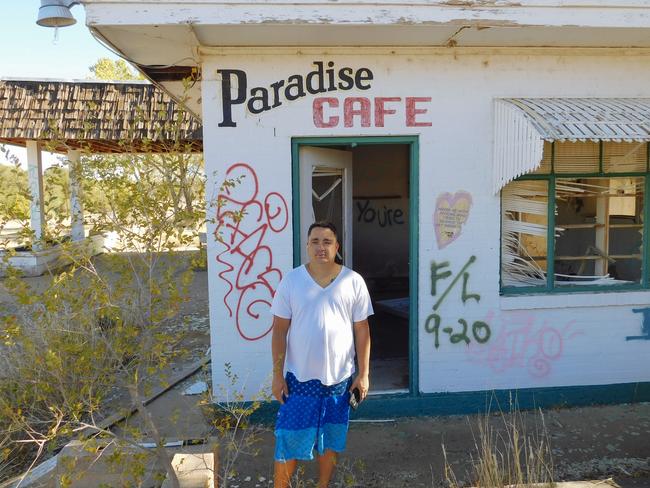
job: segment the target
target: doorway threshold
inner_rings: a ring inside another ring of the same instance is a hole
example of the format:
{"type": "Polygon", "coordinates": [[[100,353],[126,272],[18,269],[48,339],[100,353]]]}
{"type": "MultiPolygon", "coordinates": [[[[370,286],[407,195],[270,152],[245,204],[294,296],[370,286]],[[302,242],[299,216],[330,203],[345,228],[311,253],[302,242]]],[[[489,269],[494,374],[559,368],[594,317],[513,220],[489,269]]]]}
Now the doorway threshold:
{"type": "Polygon", "coordinates": [[[403,388],[401,389],[391,389],[373,390],[369,392],[368,391],[368,396],[376,396],[392,394],[408,394],[409,392],[408,388],[403,388]]]}

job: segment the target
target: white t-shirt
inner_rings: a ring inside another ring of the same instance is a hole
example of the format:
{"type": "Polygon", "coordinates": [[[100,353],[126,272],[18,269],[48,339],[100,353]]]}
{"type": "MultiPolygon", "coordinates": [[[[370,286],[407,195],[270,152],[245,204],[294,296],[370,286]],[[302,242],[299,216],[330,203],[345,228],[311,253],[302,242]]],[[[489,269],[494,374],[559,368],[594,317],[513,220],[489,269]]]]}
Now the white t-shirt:
{"type": "Polygon", "coordinates": [[[353,323],[363,320],[374,313],[366,285],[361,275],[344,266],[333,282],[323,289],[312,277],[303,265],[288,273],[282,280],[275,294],[271,309],[272,315],[291,320],[287,338],[287,348],[284,366],[284,372],[291,371],[300,382],[317,379],[327,386],[339,383],[349,377],[355,372],[354,359],[355,355],[353,323]]]}

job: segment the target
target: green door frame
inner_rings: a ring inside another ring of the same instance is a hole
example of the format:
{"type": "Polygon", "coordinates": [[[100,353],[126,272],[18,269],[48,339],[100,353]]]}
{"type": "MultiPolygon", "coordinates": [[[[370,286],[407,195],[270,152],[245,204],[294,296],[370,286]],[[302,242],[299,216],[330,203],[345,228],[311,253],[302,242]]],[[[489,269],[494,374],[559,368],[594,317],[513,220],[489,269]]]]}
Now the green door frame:
{"type": "Polygon", "coordinates": [[[409,292],[410,296],[409,313],[409,391],[411,396],[419,396],[418,337],[418,284],[419,262],[418,256],[419,242],[419,149],[417,136],[389,136],[383,137],[365,136],[363,137],[302,137],[292,138],[292,183],[293,205],[292,212],[293,234],[293,255],[294,267],[300,265],[301,236],[300,231],[300,193],[299,152],[300,146],[325,146],[348,145],[353,147],[359,145],[394,144],[409,145],[409,234],[409,292]]]}

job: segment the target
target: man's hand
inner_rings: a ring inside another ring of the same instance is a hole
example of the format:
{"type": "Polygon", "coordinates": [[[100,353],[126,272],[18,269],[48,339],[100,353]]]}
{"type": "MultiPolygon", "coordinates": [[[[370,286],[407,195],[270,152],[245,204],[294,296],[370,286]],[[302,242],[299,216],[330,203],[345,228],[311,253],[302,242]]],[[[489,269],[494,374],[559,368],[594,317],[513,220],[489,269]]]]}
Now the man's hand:
{"type": "Polygon", "coordinates": [[[351,386],[349,391],[352,392],[356,388],[358,388],[360,393],[360,401],[363,401],[366,397],[368,393],[370,385],[369,381],[369,377],[366,373],[366,375],[358,375],[353,382],[351,386]]]}
{"type": "Polygon", "coordinates": [[[283,396],[288,398],[289,394],[288,387],[285,378],[281,375],[273,375],[272,388],[272,394],[281,404],[285,404],[283,396]]]}
{"type": "Polygon", "coordinates": [[[369,372],[370,346],[371,344],[368,320],[366,319],[354,323],[354,328],[355,344],[358,367],[358,374],[353,383],[350,389],[358,388],[360,393],[360,400],[363,401],[366,397],[370,386],[369,379],[369,372]]]}

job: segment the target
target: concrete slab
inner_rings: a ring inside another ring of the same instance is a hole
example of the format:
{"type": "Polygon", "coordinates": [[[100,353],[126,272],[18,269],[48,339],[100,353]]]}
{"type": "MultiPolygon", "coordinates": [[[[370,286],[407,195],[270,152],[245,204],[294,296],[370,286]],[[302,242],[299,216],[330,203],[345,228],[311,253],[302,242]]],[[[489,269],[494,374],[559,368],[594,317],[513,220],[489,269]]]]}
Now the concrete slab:
{"type": "Polygon", "coordinates": [[[204,393],[208,391],[208,384],[204,381],[198,381],[190,386],[184,390],[183,395],[191,396],[192,395],[198,395],[204,393]]]}
{"type": "MultiPolygon", "coordinates": [[[[202,398],[198,396],[183,396],[184,383],[179,386],[167,392],[160,398],[151,403],[148,408],[160,433],[167,441],[204,439],[210,435],[212,427],[203,414],[198,404],[202,398]]],[[[148,435],[148,428],[142,416],[138,413],[113,427],[113,432],[120,436],[127,430],[134,428],[143,433],[143,442],[150,442],[154,440],[148,435]]]]}
{"type": "MultiPolygon", "coordinates": [[[[525,488],[550,488],[548,487],[557,488],[599,488],[616,487],[621,488],[611,479],[604,480],[589,481],[585,480],[581,481],[556,482],[551,485],[547,484],[529,484],[525,485],[525,488]]],[[[505,488],[524,488],[524,487],[513,485],[509,485],[505,488]]]]}
{"type": "Polygon", "coordinates": [[[612,480],[607,478],[607,480],[587,481],[580,481],[562,482],[554,484],[559,488],[594,488],[615,487],[619,486],[612,480]]]}
{"type": "MultiPolygon", "coordinates": [[[[78,250],[82,249],[94,256],[104,252],[104,239],[102,235],[93,235],[81,241],[69,242],[64,253],[61,246],[55,246],[40,250],[36,250],[17,252],[8,258],[8,263],[11,267],[19,269],[25,277],[36,277],[42,275],[47,271],[58,269],[68,265],[72,262],[69,256],[78,250]]],[[[6,276],[6,266],[0,262],[0,278],[6,276]]],[[[0,257],[4,255],[4,251],[0,251],[0,257]]]]}
{"type": "MultiPolygon", "coordinates": [[[[181,488],[214,488],[214,468],[213,464],[214,460],[213,454],[209,453],[197,453],[195,454],[176,454],[172,461],[172,465],[177,475],[181,488]]],[[[161,488],[171,488],[173,483],[167,478],[163,483],[161,488]]]]}
{"type": "Polygon", "coordinates": [[[102,488],[108,486],[139,486],[146,487],[159,485],[153,452],[126,445],[119,445],[115,443],[86,443],[78,441],[73,441],[64,447],[57,457],[57,463],[55,471],[56,488],[64,487],[69,488],[102,488]],[[135,474],[140,472],[140,465],[144,468],[141,477],[135,474]]]}

